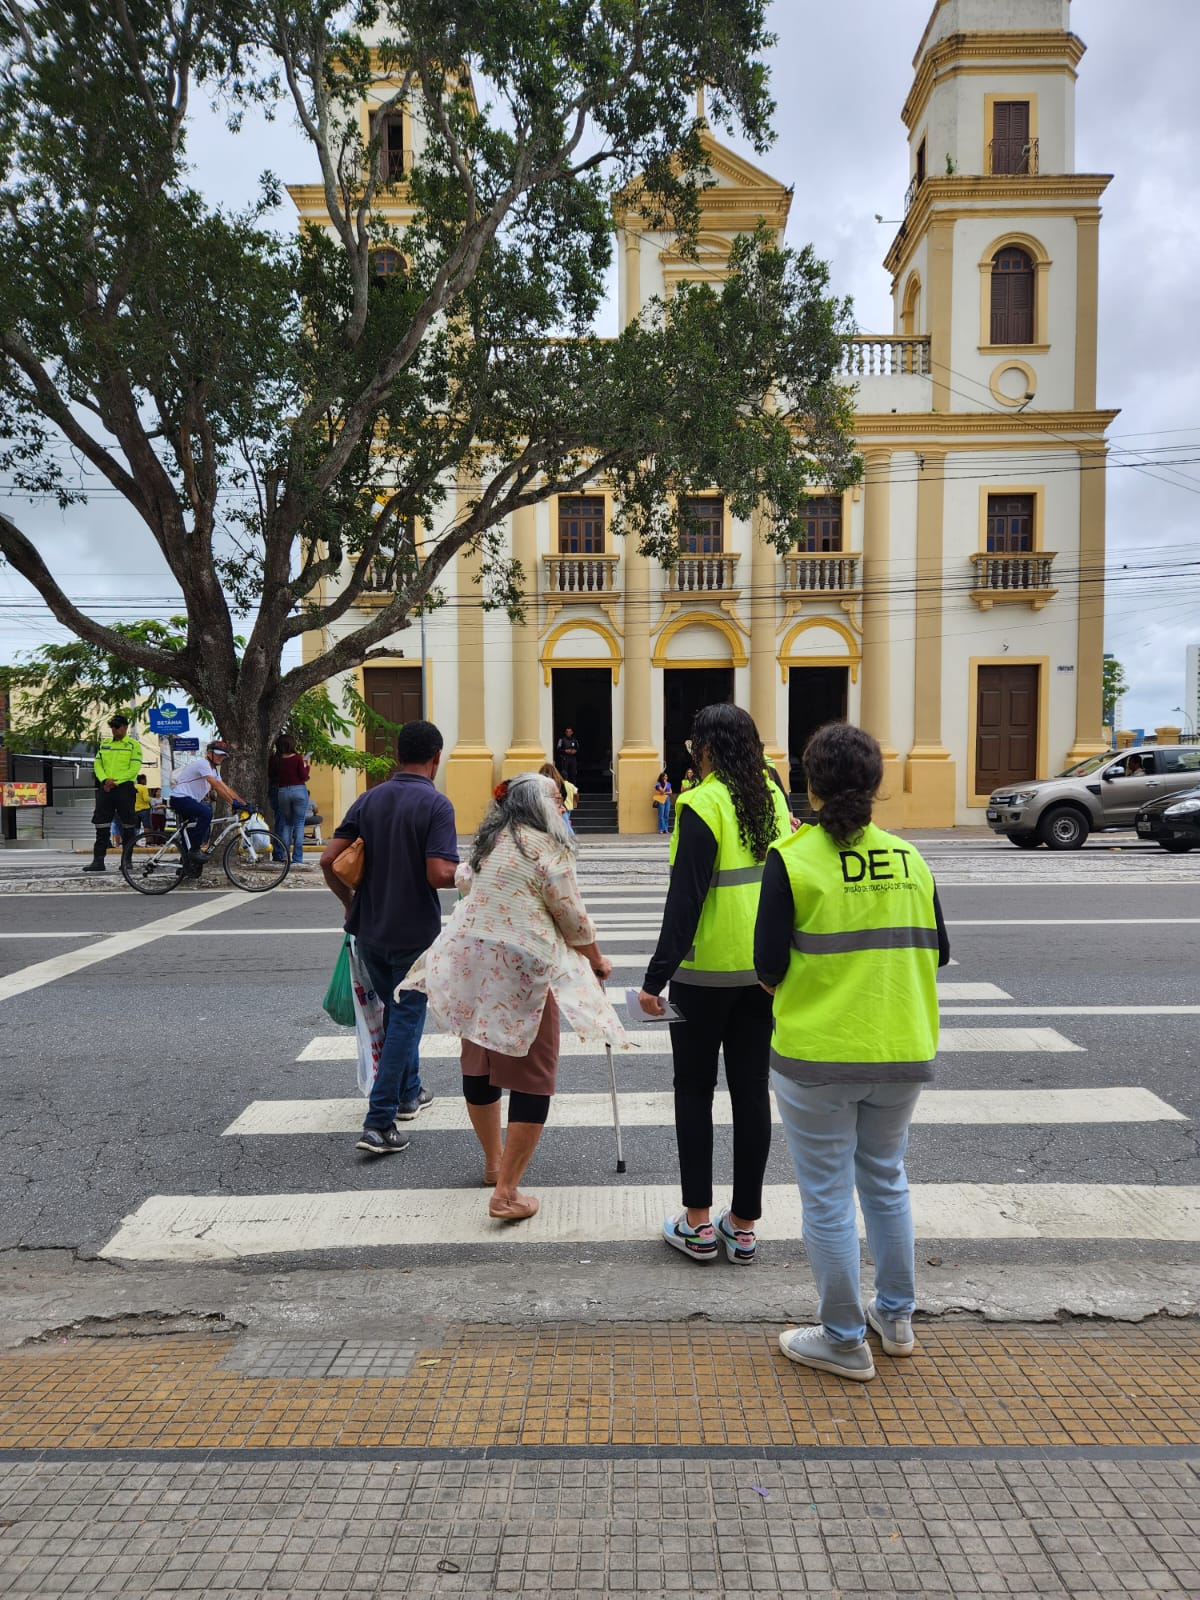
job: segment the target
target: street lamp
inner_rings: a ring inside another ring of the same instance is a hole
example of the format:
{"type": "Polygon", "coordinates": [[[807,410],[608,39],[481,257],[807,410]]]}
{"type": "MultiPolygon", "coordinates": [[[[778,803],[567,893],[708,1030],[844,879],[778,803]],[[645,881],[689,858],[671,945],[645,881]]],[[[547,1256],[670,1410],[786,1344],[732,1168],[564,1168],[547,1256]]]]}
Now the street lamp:
{"type": "Polygon", "coordinates": [[[1184,736],[1189,741],[1195,740],[1196,736],[1195,724],[1187,711],[1181,706],[1177,706],[1171,709],[1180,714],[1184,720],[1184,736]]]}

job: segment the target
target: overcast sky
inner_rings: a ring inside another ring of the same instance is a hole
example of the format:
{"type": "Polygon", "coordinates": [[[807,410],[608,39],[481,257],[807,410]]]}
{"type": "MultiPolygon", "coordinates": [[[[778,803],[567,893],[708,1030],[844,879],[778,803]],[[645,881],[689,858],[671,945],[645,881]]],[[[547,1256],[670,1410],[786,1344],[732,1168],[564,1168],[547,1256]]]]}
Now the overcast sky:
{"type": "MultiPolygon", "coordinates": [[[[1117,465],[1108,473],[1108,610],[1105,646],[1124,663],[1131,686],[1124,705],[1125,726],[1154,728],[1182,704],[1185,643],[1200,640],[1200,325],[1200,236],[1196,152],[1200,145],[1200,100],[1195,87],[1195,63],[1200,57],[1200,9],[1194,0],[1072,0],[1073,26],[1088,46],[1077,88],[1077,170],[1116,175],[1103,202],[1099,405],[1122,410],[1111,434],[1117,465]]],[[[778,138],[762,165],[795,188],[788,242],[811,242],[831,262],[836,290],[852,295],[863,331],[891,331],[889,280],[880,263],[895,230],[875,223],[874,214],[897,218],[908,176],[905,133],[898,115],[912,81],[911,61],[929,13],[929,0],[775,0],[771,20],[780,40],[773,59],[778,138]]],[[[91,608],[104,618],[161,614],[173,586],[147,535],[109,499],[65,513],[9,503],[76,597],[101,597],[91,608]]],[[[253,123],[235,140],[214,115],[199,116],[190,143],[200,185],[211,198],[235,205],[250,199],[257,174],[268,168],[288,182],[314,180],[306,144],[285,117],[275,125],[253,123]]],[[[62,633],[15,574],[0,568],[0,660],[62,633]]],[[[289,206],[279,226],[294,225],[289,206]]]]}

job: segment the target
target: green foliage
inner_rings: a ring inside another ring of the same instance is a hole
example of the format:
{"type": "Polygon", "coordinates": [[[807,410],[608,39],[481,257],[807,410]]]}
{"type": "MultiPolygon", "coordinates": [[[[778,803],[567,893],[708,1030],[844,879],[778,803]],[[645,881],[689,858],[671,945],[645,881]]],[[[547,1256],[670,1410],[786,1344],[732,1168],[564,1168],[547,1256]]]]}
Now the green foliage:
{"type": "Polygon", "coordinates": [[[73,604],[18,520],[0,511],[0,552],[83,642],[127,667],[128,679],[81,658],[74,702],[46,698],[40,727],[87,716],[80,691],[184,691],[235,745],[237,782],[255,784],[274,733],[299,714],[313,755],[329,760],[362,710],[304,698],[368,659],[438,600],[441,575],[463,545],[483,550],[482,604],[520,613],[525,575],[504,556],[502,530],[514,510],[604,480],[618,490],[621,531],[668,565],[679,551],[678,495],[717,489],[740,515],[762,504],[767,538],[784,550],[812,486],[838,488],[855,478],[848,392],[835,375],[850,315],[812,251],[783,251],[766,230],[735,245],[728,282],[684,288],[609,341],[591,334],[613,253],[614,219],[675,231],[687,255],[710,172],[694,94],[704,84],[711,127],[740,133],[760,152],[770,141],[765,0],[364,0],[350,9],[315,0],[21,0],[0,10],[0,472],[21,491],[69,505],[103,482],[150,531],[183,598],[184,619],[159,636],[142,624],[108,628],[73,604]],[[222,104],[234,129],[251,105],[298,120],[324,207],[318,224],[278,233],[268,223],[280,185],[265,177],[258,202],[240,213],[209,204],[192,186],[187,157],[188,105],[203,94],[222,104]],[[379,171],[386,113],[405,106],[423,138],[400,183],[379,171]],[[361,613],[350,610],[366,586],[391,597],[361,613]],[[464,503],[449,501],[452,483],[477,485],[464,503]],[[302,633],[320,642],[289,668],[302,633]],[[359,107],[375,106],[364,138],[359,107]]]}
{"type": "Polygon", "coordinates": [[[1103,712],[1103,721],[1111,727],[1115,717],[1118,702],[1129,686],[1122,664],[1113,657],[1105,656],[1103,663],[1103,686],[1102,690],[1103,712]]]}

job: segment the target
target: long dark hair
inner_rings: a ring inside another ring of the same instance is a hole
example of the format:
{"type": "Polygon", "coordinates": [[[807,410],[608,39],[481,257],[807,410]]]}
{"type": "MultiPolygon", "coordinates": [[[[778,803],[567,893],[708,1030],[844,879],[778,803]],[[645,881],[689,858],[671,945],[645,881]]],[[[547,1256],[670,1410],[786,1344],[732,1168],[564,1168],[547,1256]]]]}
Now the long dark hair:
{"type": "Polygon", "coordinates": [[[837,843],[850,843],[871,821],[873,804],[883,779],[883,764],[880,746],[870,734],[852,724],[835,722],[818,729],[810,738],[802,755],[807,782],[814,795],[823,803],[816,820],[837,843]]]}
{"type": "Polygon", "coordinates": [[[712,770],[726,785],[733,801],[740,839],[756,861],[765,860],[768,849],[778,836],[778,825],[766,770],[763,745],[753,721],[747,712],[730,703],[717,703],[700,709],[694,718],[691,743],[693,755],[698,759],[701,750],[706,751],[712,770]]]}

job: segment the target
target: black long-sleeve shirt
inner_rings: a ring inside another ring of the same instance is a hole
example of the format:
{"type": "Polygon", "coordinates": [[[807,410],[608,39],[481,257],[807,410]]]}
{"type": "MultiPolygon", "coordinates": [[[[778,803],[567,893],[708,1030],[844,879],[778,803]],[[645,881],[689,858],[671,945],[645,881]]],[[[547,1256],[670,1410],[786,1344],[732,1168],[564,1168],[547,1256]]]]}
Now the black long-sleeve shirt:
{"type": "Polygon", "coordinates": [[[716,868],[718,850],[717,841],[711,830],[689,806],[678,812],[678,842],[664,909],[663,921],[655,951],[648,966],[642,987],[648,994],[659,995],[693,945],[704,902],[716,868]]]}
{"type": "MultiPolygon", "coordinates": [[[[771,988],[777,987],[789,969],[795,913],[791,882],[783,860],[777,851],[769,854],[765,866],[755,932],[754,953],[755,970],[760,982],[771,988]]],[[[934,905],[939,952],[938,967],[944,967],[950,960],[950,946],[942,911],[935,886],[934,905]]]]}

